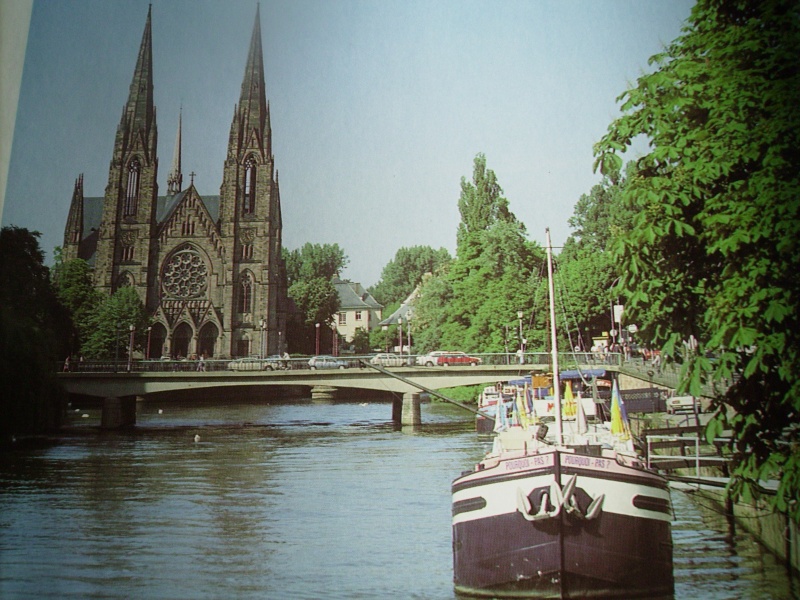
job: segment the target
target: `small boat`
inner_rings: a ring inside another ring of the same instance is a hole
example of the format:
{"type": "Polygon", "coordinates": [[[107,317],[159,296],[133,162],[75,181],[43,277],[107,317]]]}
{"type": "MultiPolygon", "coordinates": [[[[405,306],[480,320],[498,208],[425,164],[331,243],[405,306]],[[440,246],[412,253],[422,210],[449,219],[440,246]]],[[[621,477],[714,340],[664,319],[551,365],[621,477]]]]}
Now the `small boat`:
{"type": "Polygon", "coordinates": [[[547,245],[550,298],[553,375],[554,430],[527,407],[533,403],[515,402],[515,422],[497,431],[491,451],[471,470],[464,473],[452,483],[452,521],[455,589],[459,594],[497,598],[546,598],[647,597],[671,595],[674,589],[671,533],[672,507],[667,479],[646,467],[634,451],[618,387],[613,386],[610,424],[602,423],[589,427],[580,402],[571,397],[571,387],[567,384],[563,406],[555,335],[551,245],[548,230],[547,245]]]}

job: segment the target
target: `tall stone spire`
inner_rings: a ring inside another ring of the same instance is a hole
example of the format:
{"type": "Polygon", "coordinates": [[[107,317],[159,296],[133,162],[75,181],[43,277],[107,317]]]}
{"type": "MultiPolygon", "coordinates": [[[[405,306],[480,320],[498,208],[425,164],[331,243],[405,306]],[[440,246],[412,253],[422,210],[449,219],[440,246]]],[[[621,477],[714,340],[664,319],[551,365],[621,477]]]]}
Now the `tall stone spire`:
{"type": "MultiPolygon", "coordinates": [[[[141,42],[133,77],[129,89],[129,96],[124,109],[117,135],[117,148],[124,151],[136,142],[138,136],[150,155],[151,140],[155,135],[155,110],[153,98],[152,39],[151,16],[152,7],[149,7],[145,28],[141,42]]],[[[146,158],[151,159],[156,158],[154,154],[146,158]]]]}
{"type": "Polygon", "coordinates": [[[154,105],[151,12],[150,6],[127,99],[117,130],[103,205],[103,210],[98,232],[94,274],[96,287],[110,294],[123,284],[135,287],[141,298],[145,302],[150,279],[154,279],[156,275],[149,267],[151,244],[156,235],[156,215],[158,188],[157,179],[158,166],[156,112],[154,105]]]}
{"type": "Polygon", "coordinates": [[[260,5],[256,13],[255,21],[251,38],[235,123],[237,126],[238,150],[248,146],[258,145],[267,158],[271,151],[271,139],[270,124],[265,85],[260,20],[260,5]]]}
{"type": "Polygon", "coordinates": [[[75,181],[74,189],[65,229],[64,240],[62,249],[63,255],[63,261],[67,261],[79,258],[79,251],[80,243],[83,238],[84,203],[83,182],[83,173],[75,181]]]}
{"type": "Polygon", "coordinates": [[[167,182],[167,195],[173,195],[178,194],[182,188],[181,150],[182,111],[179,115],[179,120],[174,151],[173,156],[172,167],[168,175],[167,182]]]}

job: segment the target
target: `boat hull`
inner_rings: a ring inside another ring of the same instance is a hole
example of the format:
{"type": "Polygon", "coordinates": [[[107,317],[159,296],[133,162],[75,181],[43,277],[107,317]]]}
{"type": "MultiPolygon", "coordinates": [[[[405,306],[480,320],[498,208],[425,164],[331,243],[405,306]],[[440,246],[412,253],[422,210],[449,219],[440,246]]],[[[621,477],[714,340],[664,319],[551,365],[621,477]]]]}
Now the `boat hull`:
{"type": "Polygon", "coordinates": [[[453,484],[453,514],[454,584],[457,592],[474,596],[564,598],[659,596],[673,594],[671,512],[667,482],[653,473],[621,465],[613,460],[554,451],[544,455],[517,457],[499,461],[495,467],[460,477],[453,484]],[[575,479],[570,510],[557,511],[552,484],[566,490],[574,475],[575,479]],[[592,501],[600,495],[602,508],[590,519],[585,515],[592,501]],[[542,508],[555,515],[530,520],[542,508]],[[529,510],[521,509],[518,495],[526,497],[529,510]]]}

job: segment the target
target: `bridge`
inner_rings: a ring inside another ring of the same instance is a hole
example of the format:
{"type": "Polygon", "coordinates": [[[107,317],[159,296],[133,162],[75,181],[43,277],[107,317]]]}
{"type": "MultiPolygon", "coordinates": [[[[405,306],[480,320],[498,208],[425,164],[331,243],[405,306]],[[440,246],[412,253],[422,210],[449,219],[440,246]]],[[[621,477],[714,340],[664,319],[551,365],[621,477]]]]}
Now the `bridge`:
{"type": "MultiPolygon", "coordinates": [[[[331,397],[339,389],[354,389],[390,392],[398,396],[393,402],[393,419],[401,425],[420,425],[419,393],[421,387],[435,390],[505,381],[534,373],[551,372],[550,355],[543,353],[528,353],[523,364],[515,363],[516,357],[504,354],[478,355],[482,362],[476,366],[429,367],[416,365],[412,356],[405,362],[407,366],[389,367],[390,372],[401,378],[363,366],[361,362],[369,357],[347,358],[343,368],[311,370],[306,359],[292,359],[280,362],[281,368],[274,370],[264,370],[269,361],[256,359],[249,363],[230,361],[142,361],[73,364],[70,371],[59,373],[60,383],[69,394],[102,398],[102,427],[107,428],[135,425],[136,403],[151,394],[189,390],[232,389],[245,386],[250,387],[300,386],[309,389],[312,397],[331,397]],[[234,370],[252,363],[257,370],[234,370]]],[[[570,353],[559,357],[560,368],[602,368],[608,371],[621,372],[640,383],[648,380],[651,387],[654,383],[654,374],[640,366],[622,364],[621,357],[601,361],[589,353],[570,353]]],[[[278,364],[273,362],[268,369],[278,364]]]]}

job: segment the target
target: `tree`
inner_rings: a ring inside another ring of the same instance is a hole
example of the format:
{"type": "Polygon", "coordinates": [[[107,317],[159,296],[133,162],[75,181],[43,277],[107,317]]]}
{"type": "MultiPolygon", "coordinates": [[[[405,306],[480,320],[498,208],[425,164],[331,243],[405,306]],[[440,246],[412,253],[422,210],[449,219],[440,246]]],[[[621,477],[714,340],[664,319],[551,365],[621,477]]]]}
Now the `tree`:
{"type": "Polygon", "coordinates": [[[107,360],[128,358],[130,328],[131,324],[135,329],[134,349],[140,349],[149,323],[148,314],[135,289],[126,286],[119,289],[99,304],[90,315],[89,320],[91,331],[82,348],[83,352],[87,358],[107,360]]]}
{"type": "Polygon", "coordinates": [[[71,354],[80,353],[82,346],[90,336],[92,329],[91,316],[101,301],[102,297],[98,291],[94,288],[92,280],[92,270],[86,261],[79,259],[62,262],[60,248],[57,248],[55,265],[52,274],[56,294],[61,303],[70,312],[75,329],[70,347],[71,354]]]}
{"type": "Polygon", "coordinates": [[[382,272],[380,281],[369,290],[376,300],[386,307],[385,314],[391,314],[389,307],[393,305],[399,305],[410,295],[419,284],[426,273],[434,273],[442,266],[452,260],[448,251],[444,248],[436,250],[428,246],[415,246],[409,248],[403,247],[398,250],[393,260],[386,265],[382,272]]]}
{"type": "Polygon", "coordinates": [[[466,241],[466,237],[474,233],[484,231],[498,221],[517,222],[516,217],[510,212],[508,200],[502,196],[503,191],[498,182],[495,173],[490,169],[486,169],[486,157],[482,154],[477,154],[474,160],[472,182],[462,176],[461,183],[461,193],[458,204],[461,219],[457,234],[457,240],[459,247],[466,241]]]}
{"type": "Polygon", "coordinates": [[[56,365],[64,360],[69,332],[69,316],[56,298],[38,241],[39,233],[13,226],[0,229],[0,409],[4,417],[0,420],[0,433],[7,435],[14,433],[34,433],[57,427],[60,423],[61,403],[65,396],[55,377],[56,365]]]}
{"type": "Polygon", "coordinates": [[[650,140],[650,152],[637,161],[637,175],[625,186],[624,201],[636,214],[630,234],[619,238],[615,248],[623,269],[623,284],[629,295],[629,309],[642,316],[646,331],[663,344],[665,354],[685,360],[683,387],[699,396],[701,382],[711,380],[721,391],[715,402],[716,415],[706,431],[710,438],[727,428],[733,432],[733,466],[730,492],[746,500],[758,492],[757,480],[775,476],[780,481],[773,505],[800,521],[800,448],[796,423],[800,420],[800,240],[800,112],[800,69],[800,14],[794,1],[699,0],[681,36],[650,61],[658,68],[621,96],[623,112],[596,147],[597,166],[612,178],[617,176],[624,151],[639,134],[650,140]],[[699,351],[680,356],[681,341],[693,336],[700,341],[699,351]],[[712,362],[705,353],[717,355],[712,362]]]}
{"type": "MultiPolygon", "coordinates": [[[[610,315],[610,306],[619,300],[624,301],[615,285],[620,275],[611,251],[612,243],[630,230],[633,214],[622,202],[622,191],[628,178],[613,182],[605,178],[601,183],[593,186],[589,194],[583,194],[575,206],[573,215],[569,220],[569,225],[574,229],[558,256],[558,274],[557,283],[562,293],[563,301],[568,322],[565,330],[579,332],[581,345],[588,350],[594,337],[613,328],[610,315]]],[[[578,339],[570,339],[571,346],[577,345],[578,339]]],[[[565,328],[559,322],[559,331],[565,328]]]]}
{"type": "Polygon", "coordinates": [[[339,310],[339,299],[333,281],[349,262],[341,247],[336,244],[315,244],[307,243],[301,248],[290,252],[284,249],[284,256],[287,270],[288,294],[295,304],[300,314],[301,323],[292,329],[292,335],[287,337],[290,351],[302,351],[310,354],[315,345],[315,324],[331,325],[334,314],[339,310]]]}
{"type": "Polygon", "coordinates": [[[516,323],[517,311],[522,310],[529,316],[532,310],[533,291],[539,283],[544,254],[541,248],[528,240],[524,226],[511,212],[494,172],[486,167],[485,155],[479,154],[474,159],[472,182],[462,178],[459,208],[462,218],[458,230],[457,257],[424,283],[414,308],[414,337],[418,350],[430,350],[436,347],[460,348],[466,351],[486,350],[504,351],[507,341],[507,326],[516,323]]]}

